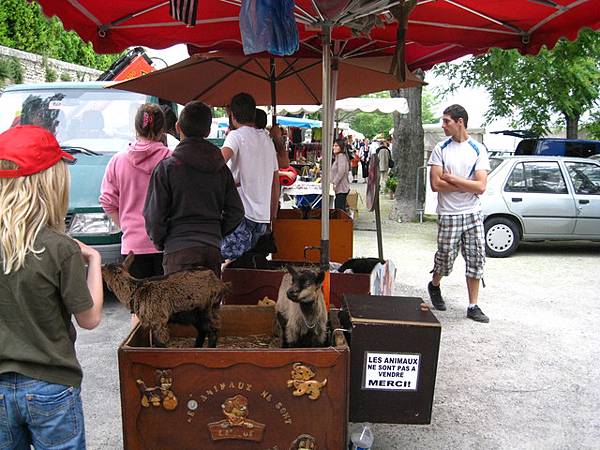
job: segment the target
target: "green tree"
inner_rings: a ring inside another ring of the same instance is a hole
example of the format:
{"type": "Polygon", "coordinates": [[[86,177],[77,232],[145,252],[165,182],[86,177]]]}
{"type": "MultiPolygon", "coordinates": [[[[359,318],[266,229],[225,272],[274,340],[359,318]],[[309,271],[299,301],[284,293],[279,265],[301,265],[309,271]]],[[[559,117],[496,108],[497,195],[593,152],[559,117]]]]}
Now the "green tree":
{"type": "Polygon", "coordinates": [[[75,32],[65,31],[59,19],[55,17],[50,19],[44,16],[38,3],[25,0],[0,0],[0,45],[42,55],[48,57],[103,70],[107,69],[120,55],[100,55],[95,53],[91,44],[83,42],[75,32]]]}
{"type": "Polygon", "coordinates": [[[542,49],[537,56],[522,56],[515,50],[509,51],[494,49],[485,54],[457,64],[446,63],[439,65],[434,69],[434,73],[445,76],[450,82],[444,93],[451,92],[463,86],[484,88],[491,97],[490,106],[485,115],[486,124],[498,116],[510,119],[513,127],[530,129],[535,133],[541,135],[547,133],[552,125],[565,125],[568,138],[577,138],[579,121],[584,113],[598,111],[600,90],[600,34],[590,30],[583,30],[576,41],[560,40],[552,50],[542,49]],[[557,123],[554,119],[557,115],[561,116],[557,123]]]}

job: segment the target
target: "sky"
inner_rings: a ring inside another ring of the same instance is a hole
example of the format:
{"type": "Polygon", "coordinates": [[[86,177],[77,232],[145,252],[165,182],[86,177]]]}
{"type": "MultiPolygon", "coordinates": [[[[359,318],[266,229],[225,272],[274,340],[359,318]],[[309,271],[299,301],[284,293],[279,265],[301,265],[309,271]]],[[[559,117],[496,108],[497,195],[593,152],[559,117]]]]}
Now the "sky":
{"type": "MultiPolygon", "coordinates": [[[[461,104],[467,111],[469,115],[469,128],[480,128],[483,123],[483,117],[489,105],[489,97],[485,90],[481,89],[464,88],[458,90],[452,95],[439,99],[438,110],[434,112],[441,117],[444,108],[449,105],[456,103],[461,104]]],[[[510,128],[507,120],[498,120],[488,124],[485,128],[487,133],[484,137],[484,142],[489,149],[500,150],[511,150],[515,148],[519,140],[510,136],[495,135],[488,133],[491,131],[502,130],[510,128]]],[[[147,49],[147,53],[151,58],[154,57],[160,58],[170,65],[174,64],[188,57],[187,48],[185,45],[177,45],[170,48],[161,50],[147,49]]],[[[446,80],[442,77],[435,77],[431,71],[427,71],[425,80],[428,84],[428,89],[433,91],[437,87],[443,86],[446,80]]],[[[156,60],[154,66],[162,69],[165,65],[162,61],[156,60]]]]}

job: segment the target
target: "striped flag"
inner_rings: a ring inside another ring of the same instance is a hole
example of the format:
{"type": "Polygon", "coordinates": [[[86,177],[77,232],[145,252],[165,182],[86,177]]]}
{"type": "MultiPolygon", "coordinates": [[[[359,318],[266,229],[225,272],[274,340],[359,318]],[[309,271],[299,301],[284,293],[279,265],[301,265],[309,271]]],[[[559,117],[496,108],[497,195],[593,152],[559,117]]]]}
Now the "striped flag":
{"type": "Polygon", "coordinates": [[[198,0],[170,0],[170,14],[174,19],[184,23],[191,26],[195,26],[197,12],[198,0]]]}

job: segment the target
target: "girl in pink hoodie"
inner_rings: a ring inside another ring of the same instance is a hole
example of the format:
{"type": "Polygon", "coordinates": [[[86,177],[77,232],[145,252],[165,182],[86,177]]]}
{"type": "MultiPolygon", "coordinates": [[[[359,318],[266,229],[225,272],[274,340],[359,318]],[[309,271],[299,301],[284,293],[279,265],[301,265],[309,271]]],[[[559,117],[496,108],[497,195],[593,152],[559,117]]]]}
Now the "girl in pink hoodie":
{"type": "Polygon", "coordinates": [[[162,274],[162,253],[157,251],[147,235],[142,211],[151,175],[158,162],[171,155],[171,151],[161,142],[164,132],[165,120],[163,112],[157,104],[143,104],[138,110],[135,118],[136,142],[129,145],[128,149],[114,155],[107,166],[101,186],[100,204],[108,215],[119,225],[123,233],[121,248],[121,254],[126,255],[132,250],[136,256],[134,262],[130,269],[131,275],[139,279],[162,274]]]}

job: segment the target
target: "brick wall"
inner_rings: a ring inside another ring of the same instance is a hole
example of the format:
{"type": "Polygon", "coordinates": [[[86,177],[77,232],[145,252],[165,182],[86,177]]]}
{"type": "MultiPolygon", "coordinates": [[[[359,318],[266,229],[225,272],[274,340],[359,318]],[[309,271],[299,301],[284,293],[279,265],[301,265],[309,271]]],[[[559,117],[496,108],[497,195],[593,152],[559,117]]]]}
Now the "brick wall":
{"type": "Polygon", "coordinates": [[[55,59],[47,58],[46,59],[39,55],[21,51],[7,47],[0,46],[0,58],[4,58],[15,57],[19,60],[23,70],[23,83],[41,83],[46,82],[46,67],[52,68],[56,73],[57,77],[56,81],[61,81],[61,74],[68,74],[71,81],[94,81],[102,72],[98,70],[87,67],[61,61],[55,59]]]}

